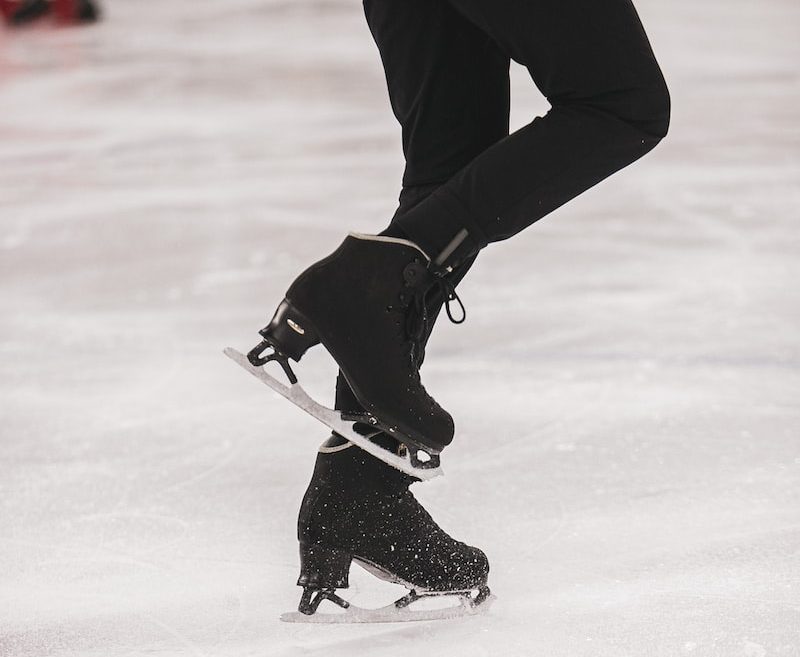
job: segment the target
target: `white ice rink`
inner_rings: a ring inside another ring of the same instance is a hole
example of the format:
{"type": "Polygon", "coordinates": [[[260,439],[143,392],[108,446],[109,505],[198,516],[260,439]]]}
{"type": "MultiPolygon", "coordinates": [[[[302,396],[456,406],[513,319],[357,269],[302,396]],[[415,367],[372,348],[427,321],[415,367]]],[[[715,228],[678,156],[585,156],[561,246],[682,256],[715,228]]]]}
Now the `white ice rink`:
{"type": "MultiPolygon", "coordinates": [[[[107,0],[105,21],[94,28],[0,30],[0,653],[3,657],[252,656],[798,657],[800,648],[800,4],[795,0],[639,0],[638,6],[672,91],[672,133],[653,153],[516,237],[486,250],[460,290],[469,317],[462,327],[440,322],[424,370],[425,385],[458,420],[457,440],[443,455],[447,477],[413,488],[444,529],[488,552],[497,601],[486,616],[453,622],[347,627],[282,625],[277,616],[298,604],[295,516],[324,430],[222,356],[223,346],[248,349],[296,273],[335,247],[349,229],[373,232],[383,228],[394,209],[402,165],[398,130],[388,107],[379,59],[356,0],[107,0]]],[[[311,392],[331,402],[333,365],[317,348],[297,368],[311,392]]],[[[366,605],[383,604],[403,593],[354,568],[350,598],[366,605]]],[[[514,69],[514,126],[547,109],[522,70],[514,69]]]]}

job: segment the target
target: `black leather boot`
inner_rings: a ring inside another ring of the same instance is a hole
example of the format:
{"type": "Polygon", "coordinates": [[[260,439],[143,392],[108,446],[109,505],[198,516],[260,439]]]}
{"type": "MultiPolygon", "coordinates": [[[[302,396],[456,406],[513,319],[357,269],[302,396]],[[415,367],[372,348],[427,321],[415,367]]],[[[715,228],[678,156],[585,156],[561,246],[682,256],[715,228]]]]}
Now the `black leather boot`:
{"type": "Polygon", "coordinates": [[[427,393],[420,380],[419,369],[430,324],[425,297],[433,290],[442,290],[447,302],[458,299],[445,271],[435,265],[425,253],[409,241],[392,237],[351,234],[334,253],[308,268],[294,281],[269,325],[260,331],[264,341],[248,355],[254,366],[270,360],[278,360],[294,383],[296,379],[288,364],[288,358],[298,361],[307,349],[321,342],[334,358],[364,412],[363,421],[378,427],[404,444],[436,456],[453,439],[454,425],[451,416],[427,393]],[[270,346],[275,352],[266,359],[262,354],[270,346]]]}
{"type": "MultiPolygon", "coordinates": [[[[414,478],[398,471],[334,434],[320,449],[312,478],[302,502],[298,520],[301,572],[297,583],[305,589],[299,611],[310,615],[322,599],[331,599],[345,606],[335,593],[336,589],[348,587],[348,575],[351,562],[355,561],[378,577],[403,584],[417,592],[452,593],[478,591],[477,604],[490,594],[486,584],[489,567],[487,558],[481,550],[454,539],[437,524],[408,489],[414,478]]],[[[377,440],[392,441],[389,436],[380,436],[377,440]]]]}

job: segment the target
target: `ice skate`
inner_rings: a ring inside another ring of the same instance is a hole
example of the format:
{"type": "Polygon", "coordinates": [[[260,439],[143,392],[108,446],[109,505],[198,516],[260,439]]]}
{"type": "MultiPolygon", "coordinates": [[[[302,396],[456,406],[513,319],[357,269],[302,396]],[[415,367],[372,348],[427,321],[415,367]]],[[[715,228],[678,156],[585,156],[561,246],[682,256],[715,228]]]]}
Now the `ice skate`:
{"type": "Polygon", "coordinates": [[[434,288],[443,289],[446,302],[458,299],[442,268],[412,242],[397,238],[351,234],[334,253],[308,268],[292,284],[269,325],[259,332],[264,340],[247,355],[251,365],[259,367],[274,359],[280,364],[293,386],[298,384],[288,360],[298,361],[309,348],[321,342],[336,361],[364,411],[344,416],[345,421],[367,423],[388,432],[414,454],[411,467],[437,468],[439,452],[452,440],[454,430],[453,419],[426,391],[420,381],[419,370],[429,323],[424,297],[434,288]]]}
{"type": "MultiPolygon", "coordinates": [[[[398,471],[352,445],[339,436],[333,435],[320,450],[312,479],[304,498],[298,519],[301,571],[297,584],[304,587],[298,611],[282,615],[282,620],[289,622],[386,622],[456,618],[487,610],[492,599],[487,583],[488,561],[482,551],[455,540],[441,529],[414,497],[408,488],[414,478],[398,471]],[[376,609],[363,609],[341,598],[336,590],[348,588],[348,573],[353,561],[381,579],[404,585],[410,592],[390,605],[376,609]],[[447,605],[425,606],[431,600],[448,601],[447,605]]],[[[377,434],[371,438],[387,447],[394,440],[384,434],[377,434]]]]}

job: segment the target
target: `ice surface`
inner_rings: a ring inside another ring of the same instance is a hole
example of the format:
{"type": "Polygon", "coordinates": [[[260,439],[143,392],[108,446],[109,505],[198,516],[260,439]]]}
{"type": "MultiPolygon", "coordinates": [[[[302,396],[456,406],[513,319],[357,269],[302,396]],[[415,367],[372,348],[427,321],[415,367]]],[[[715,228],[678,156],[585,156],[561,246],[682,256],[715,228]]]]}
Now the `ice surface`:
{"type": "MultiPolygon", "coordinates": [[[[670,137],[650,155],[512,240],[487,249],[460,291],[470,317],[464,326],[439,325],[425,366],[425,384],[458,419],[458,438],[442,459],[448,476],[414,489],[446,530],[487,550],[497,601],[488,615],[454,622],[356,627],[291,626],[277,620],[298,603],[295,515],[323,433],[318,424],[264,389],[220,353],[226,344],[248,349],[296,272],[337,245],[347,230],[380,230],[393,210],[401,168],[398,130],[390,113],[378,58],[357,2],[341,0],[175,0],[169,2],[107,1],[107,21],[87,29],[0,31],[0,654],[7,657],[161,655],[165,656],[438,655],[787,657],[800,655],[800,227],[800,5],[794,0],[641,0],[637,3],[671,87],[675,112],[670,137]]],[[[311,393],[330,400],[333,369],[322,353],[310,352],[298,372],[311,393]]],[[[376,607],[403,592],[355,569],[349,598],[376,607]]],[[[515,69],[514,125],[547,108],[523,73],[515,69]]]]}

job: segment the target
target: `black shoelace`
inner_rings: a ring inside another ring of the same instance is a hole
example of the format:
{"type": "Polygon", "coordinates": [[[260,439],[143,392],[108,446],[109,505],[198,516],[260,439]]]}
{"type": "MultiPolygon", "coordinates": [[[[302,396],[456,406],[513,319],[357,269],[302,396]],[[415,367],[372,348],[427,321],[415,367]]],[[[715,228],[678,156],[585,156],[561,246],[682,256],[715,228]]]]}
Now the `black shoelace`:
{"type": "MultiPolygon", "coordinates": [[[[453,285],[448,279],[444,270],[436,270],[430,266],[426,268],[419,261],[414,261],[403,272],[408,286],[413,289],[409,303],[405,306],[406,312],[405,332],[410,346],[410,356],[413,367],[418,371],[424,359],[426,341],[431,327],[427,301],[429,294],[433,291],[438,292],[442,297],[448,319],[455,324],[462,324],[466,318],[466,311],[463,303],[458,296],[453,285]],[[454,316],[450,304],[455,301],[461,310],[459,319],[454,316]]],[[[405,302],[407,298],[405,293],[400,295],[401,304],[405,302]]]]}

